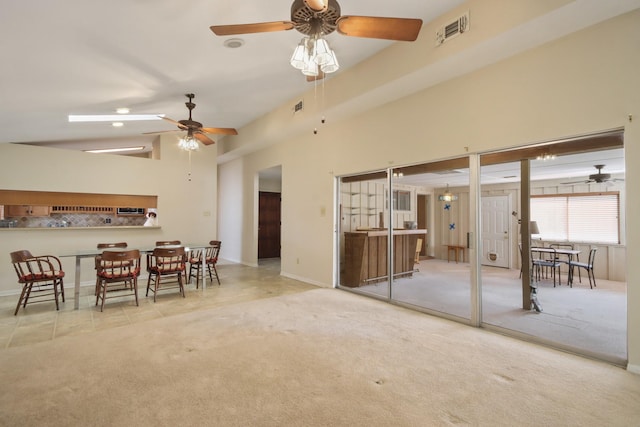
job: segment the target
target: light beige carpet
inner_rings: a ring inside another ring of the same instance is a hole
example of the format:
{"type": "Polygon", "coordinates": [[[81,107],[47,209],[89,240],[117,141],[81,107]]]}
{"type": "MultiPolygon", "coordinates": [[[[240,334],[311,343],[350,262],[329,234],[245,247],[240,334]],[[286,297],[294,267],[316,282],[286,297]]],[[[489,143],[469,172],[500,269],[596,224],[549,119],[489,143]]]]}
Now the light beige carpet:
{"type": "Polygon", "coordinates": [[[460,425],[489,426],[628,426],[640,423],[640,377],[613,366],[556,351],[337,290],[321,289],[195,312],[98,332],[0,351],[0,426],[166,426],[199,425],[222,426],[437,426],[460,425]]]}

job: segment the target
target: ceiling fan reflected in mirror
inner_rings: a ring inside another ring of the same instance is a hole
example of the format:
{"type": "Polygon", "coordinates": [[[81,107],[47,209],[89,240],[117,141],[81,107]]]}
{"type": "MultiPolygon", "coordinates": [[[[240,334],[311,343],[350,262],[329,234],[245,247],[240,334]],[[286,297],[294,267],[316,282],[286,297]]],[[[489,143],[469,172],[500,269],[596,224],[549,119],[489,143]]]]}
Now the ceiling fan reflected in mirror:
{"type": "MultiPolygon", "coordinates": [[[[237,135],[237,130],[233,128],[203,127],[202,123],[192,120],[192,111],[197,105],[192,102],[195,95],[190,93],[184,95],[189,99],[185,104],[189,111],[189,118],[177,121],[167,117],[160,117],[163,119],[175,125],[182,131],[187,131],[187,135],[180,140],[180,147],[186,150],[192,151],[198,148],[198,141],[206,145],[211,145],[216,143],[205,134],[237,135]]],[[[170,130],[170,131],[149,132],[146,134],[155,134],[176,131],[170,130]]]]}
{"type": "Polygon", "coordinates": [[[294,29],[305,35],[296,48],[290,62],[292,66],[302,71],[309,82],[323,78],[325,74],[335,72],[339,67],[335,53],[330,48],[324,37],[337,30],[340,34],[348,36],[381,39],[399,41],[416,41],[422,25],[422,19],[341,15],[340,6],[336,0],[294,0],[291,7],[291,20],[248,24],[222,25],[215,25],[210,27],[214,34],[221,36],[225,36],[266,32],[285,31],[294,29]]]}
{"type": "Polygon", "coordinates": [[[587,180],[576,181],[570,182],[564,182],[560,184],[567,185],[571,184],[588,183],[610,183],[624,181],[624,179],[616,178],[611,178],[611,174],[607,173],[603,173],[602,170],[606,165],[594,165],[598,172],[594,174],[589,175],[587,180]]]}

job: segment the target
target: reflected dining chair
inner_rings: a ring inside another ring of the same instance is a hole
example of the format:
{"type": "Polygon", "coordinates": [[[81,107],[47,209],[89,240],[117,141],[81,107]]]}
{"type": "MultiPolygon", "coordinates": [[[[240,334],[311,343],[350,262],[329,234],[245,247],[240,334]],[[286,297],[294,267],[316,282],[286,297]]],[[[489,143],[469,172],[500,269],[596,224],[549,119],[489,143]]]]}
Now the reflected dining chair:
{"type": "Polygon", "coordinates": [[[10,253],[12,263],[18,278],[18,282],[22,285],[22,289],[14,315],[18,315],[17,314],[21,305],[25,308],[28,302],[34,303],[54,300],[56,305],[56,310],[59,310],[59,294],[62,298],[62,302],[65,302],[63,279],[65,275],[60,262],[59,258],[51,255],[33,256],[28,250],[21,250],[10,253]]]}
{"type": "Polygon", "coordinates": [[[150,289],[154,295],[154,303],[162,281],[165,280],[167,285],[164,289],[174,288],[178,288],[183,297],[185,297],[183,278],[186,268],[186,256],[184,247],[171,248],[163,247],[156,247],[153,251],[147,255],[147,270],[149,274],[147,283],[146,296],[148,296],[150,289]]]}
{"type": "Polygon", "coordinates": [[[221,248],[221,241],[213,240],[209,242],[209,246],[203,250],[194,250],[189,258],[189,272],[187,281],[191,281],[191,279],[195,274],[196,280],[196,290],[199,286],[199,281],[202,264],[202,255],[204,251],[207,271],[211,281],[213,281],[214,275],[220,287],[220,281],[216,266],[221,248]]]}
{"type": "Polygon", "coordinates": [[[108,292],[118,292],[108,298],[118,298],[132,294],[135,298],[136,306],[138,306],[138,293],[137,280],[140,274],[140,262],[141,258],[139,250],[112,251],[104,251],[100,257],[100,265],[97,271],[97,280],[98,286],[96,294],[96,307],[101,300],[100,312],[103,311],[108,292]],[[121,291],[129,291],[125,294],[121,291]]]}
{"type": "Polygon", "coordinates": [[[570,283],[573,283],[574,268],[577,267],[579,273],[581,269],[585,269],[588,275],[591,290],[596,286],[596,282],[594,272],[594,267],[595,257],[597,250],[597,246],[590,249],[588,260],[587,262],[571,261],[569,263],[569,269],[570,283]]]}
{"type": "Polygon", "coordinates": [[[543,275],[548,278],[547,271],[551,271],[553,282],[554,287],[556,287],[556,276],[558,280],[558,285],[562,284],[561,283],[560,270],[561,263],[557,259],[557,254],[555,249],[551,248],[551,249],[549,258],[534,258],[533,251],[531,254],[532,268],[532,272],[535,273],[535,278],[539,281],[543,275]]]}

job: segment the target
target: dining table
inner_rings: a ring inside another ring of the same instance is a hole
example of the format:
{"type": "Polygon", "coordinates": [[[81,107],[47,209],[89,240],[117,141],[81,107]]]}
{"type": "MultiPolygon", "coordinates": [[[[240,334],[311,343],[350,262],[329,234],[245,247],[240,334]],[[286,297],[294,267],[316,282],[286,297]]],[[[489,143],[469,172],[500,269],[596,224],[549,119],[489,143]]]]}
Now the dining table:
{"type": "Polygon", "coordinates": [[[570,287],[572,284],[573,279],[570,266],[572,261],[575,256],[577,261],[579,261],[579,255],[582,251],[575,249],[556,248],[546,247],[531,247],[531,252],[534,252],[542,254],[549,254],[562,255],[567,257],[567,264],[569,268],[567,280],[567,283],[570,287]]]}
{"type": "MultiPolygon", "coordinates": [[[[84,258],[94,258],[106,251],[117,251],[137,249],[142,253],[152,253],[156,246],[151,247],[139,248],[106,248],[102,249],[92,248],[75,251],[59,255],[59,257],[74,257],[75,259],[74,303],[74,311],[79,309],[81,270],[81,260],[84,258]]],[[[166,245],[161,247],[166,248],[184,247],[186,253],[196,250],[202,250],[212,245],[208,244],[196,244],[166,245]]],[[[202,268],[201,268],[203,284],[203,292],[206,288],[206,260],[204,256],[202,256],[202,268]]]]}

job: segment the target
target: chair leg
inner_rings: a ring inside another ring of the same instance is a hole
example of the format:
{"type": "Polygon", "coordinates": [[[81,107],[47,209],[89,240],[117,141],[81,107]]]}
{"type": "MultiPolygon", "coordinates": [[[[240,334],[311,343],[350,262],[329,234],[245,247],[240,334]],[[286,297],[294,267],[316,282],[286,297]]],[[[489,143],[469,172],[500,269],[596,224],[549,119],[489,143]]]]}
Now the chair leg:
{"type": "Polygon", "coordinates": [[[52,284],[54,292],[54,297],[56,306],[56,310],[59,311],[59,302],[58,293],[59,295],[58,288],[58,283],[57,279],[54,279],[52,284]]]}
{"type": "Polygon", "coordinates": [[[17,315],[17,314],[25,296],[29,287],[32,286],[32,283],[25,283],[21,292],[18,303],[17,304],[16,309],[14,313],[14,316],[17,315]]]}
{"type": "Polygon", "coordinates": [[[107,289],[107,282],[103,283],[102,290],[103,290],[101,306],[101,313],[103,310],[104,306],[106,297],[107,289]]]}
{"type": "Polygon", "coordinates": [[[182,276],[182,273],[178,273],[178,279],[179,289],[184,299],[186,297],[184,287],[182,276]]]}
{"type": "Polygon", "coordinates": [[[138,297],[138,290],[137,281],[137,277],[134,277],[132,281],[132,286],[134,293],[135,298],[136,306],[139,306],[138,297]]]}

